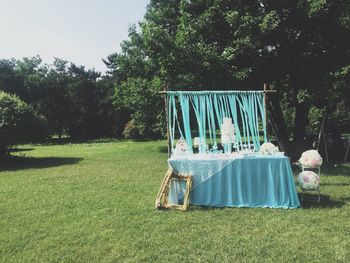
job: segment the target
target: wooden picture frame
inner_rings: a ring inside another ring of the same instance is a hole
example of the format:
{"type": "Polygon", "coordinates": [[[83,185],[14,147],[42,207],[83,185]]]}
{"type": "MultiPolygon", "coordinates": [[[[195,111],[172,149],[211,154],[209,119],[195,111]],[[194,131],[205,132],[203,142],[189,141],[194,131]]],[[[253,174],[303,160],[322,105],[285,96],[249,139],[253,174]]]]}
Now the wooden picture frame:
{"type": "Polygon", "coordinates": [[[192,185],[192,175],[175,174],[171,168],[169,168],[164,178],[157,196],[155,205],[156,209],[175,209],[183,211],[187,211],[189,207],[189,203],[190,193],[192,185]],[[183,197],[183,201],[182,204],[174,204],[169,202],[169,195],[171,188],[171,183],[177,181],[186,183],[186,189],[183,197]]]}

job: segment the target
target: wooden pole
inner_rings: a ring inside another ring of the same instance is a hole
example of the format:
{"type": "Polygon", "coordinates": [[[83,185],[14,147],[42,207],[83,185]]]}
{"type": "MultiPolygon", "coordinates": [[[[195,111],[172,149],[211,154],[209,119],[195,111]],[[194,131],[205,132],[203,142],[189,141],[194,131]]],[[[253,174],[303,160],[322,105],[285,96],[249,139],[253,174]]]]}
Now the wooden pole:
{"type": "Polygon", "coordinates": [[[268,123],[267,110],[267,93],[269,89],[269,84],[265,83],[264,84],[263,88],[264,90],[264,115],[266,127],[266,135],[269,140],[269,132],[268,127],[269,127],[268,123]]]}
{"type": "Polygon", "coordinates": [[[167,86],[165,83],[164,88],[164,89],[162,93],[166,95],[164,96],[165,104],[165,111],[166,125],[167,135],[166,133],[167,139],[167,145],[168,153],[168,157],[169,159],[171,155],[170,134],[169,127],[168,110],[168,98],[166,94],[167,90],[167,86]]]}
{"type": "Polygon", "coordinates": [[[326,136],[324,132],[323,135],[323,141],[325,149],[326,159],[328,163],[329,161],[328,154],[328,150],[326,140],[326,136]]]}
{"type": "Polygon", "coordinates": [[[348,141],[348,145],[346,153],[344,158],[344,162],[346,162],[350,147],[350,140],[348,137],[347,143],[348,141]]]}
{"type": "Polygon", "coordinates": [[[323,135],[324,136],[325,136],[324,131],[324,125],[326,117],[326,113],[325,113],[322,123],[318,138],[317,152],[319,150],[319,146],[321,141],[322,133],[323,135]]]}
{"type": "MultiPolygon", "coordinates": [[[[209,93],[211,93],[216,92],[220,94],[221,93],[225,94],[234,93],[238,91],[236,90],[233,90],[229,91],[207,91],[209,95],[209,93]]],[[[275,93],[278,91],[276,90],[264,90],[264,93],[275,93]]],[[[203,92],[205,91],[203,90],[198,90],[200,91],[195,91],[183,92],[186,93],[190,93],[188,94],[199,92],[203,92]]],[[[163,91],[159,91],[158,93],[164,95],[168,92],[164,90],[163,91]]],[[[268,85],[267,83],[266,85],[268,85]]],[[[202,93],[204,94],[206,93],[202,93]]]]}
{"type": "Polygon", "coordinates": [[[278,131],[275,121],[276,123],[276,119],[274,118],[271,119],[271,123],[270,124],[270,120],[268,117],[268,100],[267,93],[273,92],[274,93],[278,91],[276,90],[270,90],[269,88],[269,84],[265,83],[264,84],[264,104],[265,116],[266,130],[267,138],[269,138],[269,134],[273,132],[276,138],[279,148],[287,154],[287,151],[284,145],[280,139],[278,135],[278,131]],[[268,129],[271,128],[270,130],[268,129]]]}

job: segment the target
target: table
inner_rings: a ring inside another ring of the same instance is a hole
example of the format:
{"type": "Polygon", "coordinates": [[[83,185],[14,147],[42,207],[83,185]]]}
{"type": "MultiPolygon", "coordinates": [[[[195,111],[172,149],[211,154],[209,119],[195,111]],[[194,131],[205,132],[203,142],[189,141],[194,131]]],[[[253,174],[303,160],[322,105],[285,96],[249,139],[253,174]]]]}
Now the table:
{"type": "Polygon", "coordinates": [[[284,156],[271,156],[255,155],[230,157],[210,158],[194,154],[191,156],[184,156],[172,157],[168,160],[169,166],[173,169],[175,173],[191,174],[193,178],[193,185],[190,196],[190,204],[207,206],[224,207],[258,207],[281,208],[297,208],[301,206],[298,198],[290,163],[288,158],[284,156]]]}

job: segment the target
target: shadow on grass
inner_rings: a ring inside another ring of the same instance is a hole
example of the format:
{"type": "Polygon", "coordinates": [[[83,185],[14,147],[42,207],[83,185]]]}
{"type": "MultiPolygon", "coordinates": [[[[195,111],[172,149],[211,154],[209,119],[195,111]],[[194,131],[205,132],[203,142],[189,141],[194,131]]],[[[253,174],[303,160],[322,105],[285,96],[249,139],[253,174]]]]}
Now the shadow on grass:
{"type": "Polygon", "coordinates": [[[350,183],[321,183],[321,186],[350,186],[350,183]]]}
{"type": "Polygon", "coordinates": [[[350,176],[350,166],[348,165],[341,164],[339,165],[335,165],[327,164],[321,167],[321,174],[323,174],[333,176],[350,176]]]}
{"type": "Polygon", "coordinates": [[[168,153],[168,147],[166,146],[159,146],[158,149],[160,153],[168,153]]]}
{"type": "MultiPolygon", "coordinates": [[[[321,199],[319,204],[316,200],[318,196],[319,195],[313,194],[304,194],[304,200],[300,201],[302,208],[303,209],[307,209],[318,208],[322,209],[339,208],[343,207],[346,204],[346,200],[342,199],[340,200],[331,200],[328,195],[322,195],[321,193],[321,199]]],[[[299,200],[301,200],[301,194],[298,193],[299,200]]]]}
{"type": "Polygon", "coordinates": [[[350,202],[350,197],[344,197],[346,198],[341,198],[342,201],[346,202],[350,202]]]}
{"type": "Polygon", "coordinates": [[[81,139],[63,138],[52,138],[47,141],[43,143],[37,144],[40,145],[57,145],[74,144],[93,143],[106,143],[113,142],[119,140],[115,138],[110,138],[92,139],[81,139]]]}
{"type": "Polygon", "coordinates": [[[14,148],[9,150],[10,153],[15,152],[20,152],[31,151],[35,149],[33,148],[14,148]]]}
{"type": "MultiPolygon", "coordinates": [[[[321,193],[321,198],[320,203],[317,203],[317,199],[318,195],[307,193],[305,194],[304,195],[304,199],[302,202],[300,201],[302,209],[310,209],[314,208],[325,209],[339,208],[343,207],[346,203],[350,201],[350,198],[342,198],[339,200],[331,200],[328,195],[322,195],[321,193]]],[[[227,208],[231,209],[231,207],[219,207],[204,206],[190,205],[190,210],[192,211],[205,210],[203,211],[210,210],[220,210],[227,209],[227,208]]],[[[255,209],[257,208],[243,207],[238,208],[241,209],[255,209]]],[[[298,193],[298,197],[301,201],[301,193],[298,193]]],[[[270,209],[268,208],[260,208],[263,209],[270,209]]]]}
{"type": "Polygon", "coordinates": [[[105,138],[95,139],[83,138],[79,139],[67,138],[52,138],[47,141],[42,143],[36,144],[33,145],[55,145],[76,144],[87,144],[92,143],[96,144],[100,143],[121,142],[131,141],[136,142],[151,142],[160,140],[158,139],[141,139],[143,138],[135,139],[115,138],[105,138]]]}
{"type": "MultiPolygon", "coordinates": [[[[321,166],[321,177],[322,175],[329,176],[350,176],[350,165],[342,164],[325,164],[321,166]]],[[[301,171],[300,167],[296,166],[297,165],[292,165],[292,170],[295,175],[299,174],[301,171]]]]}
{"type": "Polygon", "coordinates": [[[59,166],[66,165],[72,165],[80,162],[84,158],[61,157],[42,157],[42,158],[10,156],[0,160],[0,171],[15,171],[25,169],[39,169],[59,166]]]}

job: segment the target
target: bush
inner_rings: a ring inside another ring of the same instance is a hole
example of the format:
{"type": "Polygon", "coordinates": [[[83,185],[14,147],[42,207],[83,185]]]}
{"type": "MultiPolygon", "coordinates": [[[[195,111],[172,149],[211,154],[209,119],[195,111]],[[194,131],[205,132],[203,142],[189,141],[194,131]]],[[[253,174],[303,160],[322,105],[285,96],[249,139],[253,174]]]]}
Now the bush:
{"type": "MultiPolygon", "coordinates": [[[[161,88],[161,81],[157,78],[150,80],[146,80],[139,78],[129,78],[127,82],[123,83],[117,90],[114,102],[117,107],[122,107],[128,111],[132,120],[132,125],[135,127],[136,135],[142,138],[158,138],[164,136],[165,132],[164,105],[164,100],[158,93],[161,88]]],[[[125,138],[124,131],[123,134],[125,138]]]]}
{"type": "Polygon", "coordinates": [[[325,109],[321,109],[314,106],[311,106],[311,107],[308,114],[308,118],[309,122],[307,127],[306,128],[306,132],[308,136],[317,136],[320,131],[322,125],[322,121],[324,117],[325,113],[325,109]]]}
{"type": "Polygon", "coordinates": [[[122,134],[123,134],[124,138],[129,139],[134,139],[139,137],[139,133],[133,119],[126,123],[126,124],[122,134]]]}
{"type": "Polygon", "coordinates": [[[46,138],[48,134],[47,123],[46,119],[40,115],[30,106],[16,96],[0,91],[0,154],[6,153],[8,149],[15,145],[22,143],[37,142],[46,138]]]}

